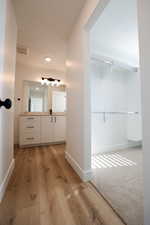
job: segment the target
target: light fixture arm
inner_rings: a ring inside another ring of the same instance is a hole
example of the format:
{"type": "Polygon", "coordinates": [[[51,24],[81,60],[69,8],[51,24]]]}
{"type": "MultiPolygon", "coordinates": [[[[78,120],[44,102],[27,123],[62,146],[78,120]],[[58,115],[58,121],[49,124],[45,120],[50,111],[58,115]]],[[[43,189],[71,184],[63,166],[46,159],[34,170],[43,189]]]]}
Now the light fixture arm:
{"type": "Polygon", "coordinates": [[[51,86],[59,86],[61,81],[62,80],[52,78],[50,77],[43,77],[42,76],[41,81],[42,86],[44,84],[48,84],[46,85],[51,84],[51,86]]]}

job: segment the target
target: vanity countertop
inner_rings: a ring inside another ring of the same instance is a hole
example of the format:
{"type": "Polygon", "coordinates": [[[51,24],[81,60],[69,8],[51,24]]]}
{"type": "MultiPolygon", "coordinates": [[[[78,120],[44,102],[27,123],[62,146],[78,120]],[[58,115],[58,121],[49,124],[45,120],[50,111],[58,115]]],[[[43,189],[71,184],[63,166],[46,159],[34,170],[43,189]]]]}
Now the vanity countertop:
{"type": "Polygon", "coordinates": [[[61,112],[56,113],[52,113],[52,115],[49,114],[51,113],[47,112],[25,112],[19,115],[21,116],[64,116],[67,114],[65,112],[63,113],[64,112],[60,113],[61,112]]]}

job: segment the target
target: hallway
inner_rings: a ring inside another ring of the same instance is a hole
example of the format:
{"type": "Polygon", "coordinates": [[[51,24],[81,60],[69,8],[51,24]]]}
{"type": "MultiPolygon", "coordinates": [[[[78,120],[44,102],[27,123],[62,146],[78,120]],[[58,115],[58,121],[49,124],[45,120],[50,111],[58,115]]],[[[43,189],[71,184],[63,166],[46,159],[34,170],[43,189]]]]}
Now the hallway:
{"type": "Polygon", "coordinates": [[[16,166],[8,187],[3,201],[0,207],[0,225],[106,225],[104,224],[111,225],[113,224],[118,225],[123,225],[123,224],[114,212],[100,195],[98,194],[90,183],[83,183],[66,161],[64,155],[64,145],[54,145],[56,146],[41,147],[37,147],[30,149],[17,149],[15,154],[16,156],[16,166]]]}

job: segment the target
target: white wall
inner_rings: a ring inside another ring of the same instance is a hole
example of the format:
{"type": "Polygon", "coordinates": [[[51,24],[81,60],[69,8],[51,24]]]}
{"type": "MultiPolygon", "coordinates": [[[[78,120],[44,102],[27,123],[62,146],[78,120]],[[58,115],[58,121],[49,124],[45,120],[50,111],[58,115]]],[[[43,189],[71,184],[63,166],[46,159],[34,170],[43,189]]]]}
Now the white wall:
{"type": "Polygon", "coordinates": [[[150,62],[149,64],[150,58],[150,49],[149,45],[150,35],[150,25],[149,27],[150,19],[150,1],[144,0],[139,0],[138,3],[138,9],[139,13],[138,18],[139,22],[140,40],[140,61],[141,69],[142,91],[142,104],[143,126],[143,138],[144,160],[144,197],[144,215],[145,213],[144,219],[145,217],[144,225],[149,225],[150,223],[150,174],[150,162],[149,164],[150,158],[150,74],[150,62]]]}
{"type": "MultiPolygon", "coordinates": [[[[119,62],[122,62],[122,67],[125,66],[129,69],[129,65],[135,67],[139,65],[139,50],[138,35],[137,12],[137,0],[129,1],[111,0],[98,19],[90,31],[90,50],[92,58],[92,94],[91,103],[93,112],[117,112],[121,111],[128,112],[141,112],[140,89],[140,75],[135,72],[130,72],[126,69],[118,69],[119,62]],[[100,61],[101,58],[112,61],[114,65],[107,64],[101,61],[100,61]]],[[[118,149],[125,148],[129,146],[128,140],[141,143],[140,142],[142,138],[141,125],[141,115],[113,115],[107,114],[104,123],[104,115],[92,114],[92,148],[93,154],[118,149]]],[[[133,145],[138,143],[132,143],[133,145]]]]}
{"type": "Polygon", "coordinates": [[[127,88],[128,104],[128,111],[136,111],[141,113],[141,75],[140,70],[137,72],[135,72],[129,75],[129,78],[127,82],[127,88]]]}
{"type": "Polygon", "coordinates": [[[128,106],[128,111],[131,112],[139,112],[138,114],[134,115],[130,115],[128,116],[127,125],[127,132],[128,140],[131,141],[135,141],[139,142],[139,144],[141,143],[143,138],[142,131],[142,122],[141,97],[141,75],[140,71],[132,73],[132,76],[129,77],[127,85],[128,106]]]}
{"type": "MultiPolygon", "coordinates": [[[[85,22],[92,14],[93,9],[96,7],[97,3],[99,3],[99,7],[92,18],[92,22],[89,20],[89,24],[93,23],[93,19],[95,22],[100,13],[103,11],[102,3],[105,7],[109,1],[107,0],[101,0],[101,2],[95,0],[91,1],[89,0],[85,5],[90,8],[85,14],[85,8],[82,13],[83,18],[80,18],[70,38],[70,43],[68,47],[68,59],[70,59],[70,63],[67,64],[72,68],[68,68],[68,75],[72,76],[68,80],[69,84],[68,91],[69,98],[68,109],[68,123],[67,128],[70,133],[68,136],[68,145],[67,152],[80,166],[85,171],[90,168],[89,163],[90,165],[90,141],[89,143],[90,135],[90,129],[89,125],[90,121],[90,117],[89,113],[90,109],[89,105],[87,103],[87,98],[89,101],[89,92],[87,86],[87,82],[83,82],[83,79],[80,78],[85,76],[87,67],[85,66],[85,62],[87,58],[88,53],[87,52],[88,45],[87,36],[84,30],[84,26],[85,22]],[[84,115],[85,117],[84,123],[86,121],[85,128],[88,130],[83,132],[83,127],[82,120],[84,115]],[[83,102],[83,98],[85,98],[85,105],[81,108],[83,102]],[[82,92],[83,87],[86,87],[86,92],[82,92]],[[83,146],[83,140],[86,141],[83,146]],[[82,130],[80,138],[80,130],[82,130]],[[82,101],[79,99],[82,98],[82,101]]],[[[138,7],[139,13],[138,18],[140,26],[140,38],[141,64],[142,92],[143,126],[144,159],[144,169],[145,207],[145,225],[149,225],[150,217],[150,197],[149,193],[150,187],[150,175],[149,177],[150,165],[149,163],[150,153],[149,149],[150,145],[150,134],[149,130],[150,124],[150,106],[149,102],[150,96],[150,88],[149,86],[150,82],[149,69],[150,49],[149,51],[150,29],[149,23],[150,19],[150,1],[144,0],[138,0],[138,7]]],[[[88,79],[86,81],[90,82],[88,79]]],[[[78,171],[76,166],[76,171],[78,171]]]]}
{"type": "Polygon", "coordinates": [[[137,66],[139,65],[139,52],[138,33],[137,10],[137,0],[127,0],[123,1],[117,0],[111,0],[107,7],[99,17],[94,26],[93,26],[91,31],[92,35],[92,49],[93,53],[100,53],[101,55],[105,55],[116,59],[117,60],[121,61],[130,65],[137,66]],[[125,43],[124,45],[121,43],[125,43]]]}
{"type": "Polygon", "coordinates": [[[92,71],[91,72],[91,93],[92,115],[91,113],[92,121],[92,154],[102,153],[127,147],[128,146],[127,131],[127,115],[121,114],[123,115],[115,114],[100,114],[95,112],[128,112],[128,96],[127,85],[128,81],[133,74],[123,69],[112,67],[108,64],[99,62],[95,61],[97,62],[92,62],[91,67],[92,71]]]}
{"type": "MultiPolygon", "coordinates": [[[[85,26],[93,12],[99,2],[98,0],[88,0],[75,26],[69,39],[68,48],[68,57],[67,63],[68,67],[67,74],[67,85],[68,83],[67,92],[67,145],[66,156],[68,160],[72,165],[79,175],[85,180],[90,178],[91,172],[91,153],[90,130],[90,95],[89,91],[90,87],[90,78],[88,73],[89,57],[88,46],[89,42],[87,33],[85,29],[85,26]]],[[[104,6],[101,0],[102,5],[100,6],[101,10],[104,6]]]]}
{"type": "Polygon", "coordinates": [[[9,97],[12,101],[12,105],[11,109],[7,110],[4,107],[0,108],[0,201],[3,196],[8,180],[9,175],[12,170],[14,163],[13,155],[14,145],[14,137],[13,139],[14,133],[14,94],[15,72],[16,48],[16,40],[17,28],[16,24],[15,17],[12,5],[11,0],[1,0],[0,3],[0,99],[4,100],[9,97]]]}
{"type": "Polygon", "coordinates": [[[66,81],[66,75],[64,71],[57,71],[47,70],[42,68],[25,65],[18,63],[16,65],[16,72],[15,91],[15,144],[18,144],[19,129],[18,128],[19,115],[24,112],[23,99],[24,92],[23,83],[24,80],[33,81],[37,81],[38,83],[41,79],[42,75],[48,75],[52,74],[52,77],[60,80],[65,83],[66,81]],[[20,98],[21,100],[19,101],[16,99],[20,98]]]}
{"type": "Polygon", "coordinates": [[[140,83],[140,77],[139,73],[122,68],[121,68],[116,65],[112,65],[96,60],[92,60],[91,65],[91,90],[92,128],[92,154],[103,153],[109,151],[121,149],[133,145],[137,145],[137,142],[134,143],[133,141],[141,141],[141,127],[141,120],[139,120],[139,115],[115,114],[100,114],[96,112],[141,112],[140,83]],[[131,144],[129,140],[133,142],[131,144]]]}
{"type": "MultiPolygon", "coordinates": [[[[128,109],[128,99],[127,94],[128,82],[133,74],[128,71],[124,69],[118,68],[105,63],[97,62],[92,62],[91,65],[91,94],[92,96],[91,101],[92,112],[107,111],[105,112],[114,111],[127,111],[128,109]]],[[[132,87],[132,82],[131,85],[132,87]]]]}

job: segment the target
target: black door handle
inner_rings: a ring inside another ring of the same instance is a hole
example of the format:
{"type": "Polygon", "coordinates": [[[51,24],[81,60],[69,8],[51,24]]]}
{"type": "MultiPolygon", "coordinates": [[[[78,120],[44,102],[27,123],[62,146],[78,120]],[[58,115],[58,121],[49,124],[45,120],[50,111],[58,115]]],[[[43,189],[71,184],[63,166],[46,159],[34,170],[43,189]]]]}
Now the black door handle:
{"type": "Polygon", "coordinates": [[[0,98],[0,107],[4,106],[6,109],[10,109],[12,105],[12,101],[9,99],[4,100],[6,101],[2,101],[0,98]]]}

